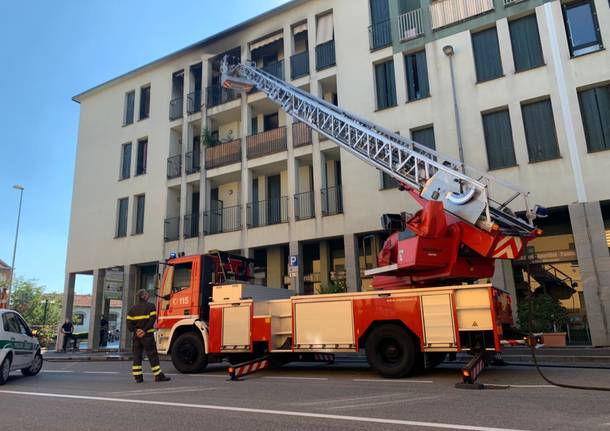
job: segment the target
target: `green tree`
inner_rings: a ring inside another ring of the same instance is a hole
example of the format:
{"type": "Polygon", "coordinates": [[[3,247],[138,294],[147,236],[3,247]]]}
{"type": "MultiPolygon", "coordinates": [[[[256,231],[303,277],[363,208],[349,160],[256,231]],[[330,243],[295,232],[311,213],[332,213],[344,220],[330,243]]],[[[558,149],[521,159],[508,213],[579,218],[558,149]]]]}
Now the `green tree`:
{"type": "MultiPolygon", "coordinates": [[[[544,294],[535,296],[531,299],[532,309],[531,315],[532,323],[531,332],[557,332],[565,324],[567,317],[567,312],[566,308],[562,306],[558,300],[548,295],[544,294]]],[[[520,327],[524,329],[529,329],[530,311],[530,300],[526,298],[519,303],[518,312],[518,319],[520,327]]]]}
{"type": "Polygon", "coordinates": [[[37,284],[35,280],[26,280],[21,277],[15,279],[13,288],[10,299],[10,307],[20,313],[30,325],[38,326],[44,324],[55,327],[58,325],[60,317],[61,299],[61,294],[44,294],[44,287],[37,284]]]}
{"type": "Polygon", "coordinates": [[[320,286],[317,293],[320,294],[328,294],[343,293],[347,292],[347,288],[345,280],[332,280],[328,285],[320,286]]]}

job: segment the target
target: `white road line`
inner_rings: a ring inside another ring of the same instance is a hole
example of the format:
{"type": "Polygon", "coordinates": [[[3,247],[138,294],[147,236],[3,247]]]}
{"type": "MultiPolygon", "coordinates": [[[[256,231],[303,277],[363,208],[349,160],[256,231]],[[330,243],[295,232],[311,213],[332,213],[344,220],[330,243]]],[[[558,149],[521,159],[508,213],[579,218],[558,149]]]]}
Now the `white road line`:
{"type": "Polygon", "coordinates": [[[557,388],[556,386],[550,385],[541,384],[537,385],[530,385],[508,384],[504,385],[500,384],[489,384],[485,383],[485,386],[500,387],[522,388],[557,388]]]}
{"type": "Polygon", "coordinates": [[[42,373],[74,373],[74,371],[66,370],[41,370],[42,373]]]}
{"type": "Polygon", "coordinates": [[[394,379],[352,379],[352,381],[358,382],[362,382],[395,383],[414,383],[431,384],[434,382],[431,380],[414,380],[394,379]]]}
{"type": "Polygon", "coordinates": [[[121,374],[120,372],[108,371],[83,371],[84,374],[121,374]]]}
{"type": "Polygon", "coordinates": [[[371,396],[357,397],[349,398],[327,399],[319,401],[291,403],[291,405],[302,406],[306,405],[308,406],[321,405],[325,405],[333,403],[339,403],[355,401],[372,400],[382,398],[389,398],[393,396],[403,396],[403,393],[393,393],[391,394],[377,395],[371,396]]]}
{"type": "Polygon", "coordinates": [[[186,376],[193,377],[210,377],[223,378],[227,379],[228,377],[227,375],[209,374],[186,374],[186,376]]]}
{"type": "Polygon", "coordinates": [[[433,396],[429,397],[419,397],[415,398],[403,399],[384,401],[365,403],[360,403],[348,405],[329,407],[325,409],[330,410],[347,409],[383,405],[404,403],[414,401],[422,401],[441,398],[438,396],[433,396]]]}
{"type": "Polygon", "coordinates": [[[6,394],[48,398],[58,398],[79,400],[96,401],[125,404],[134,404],[171,407],[178,407],[194,409],[234,412],[282,416],[286,416],[354,422],[402,425],[416,427],[435,428],[456,430],[479,431],[525,431],[523,430],[453,424],[393,419],[337,415],[329,414],[273,410],[202,404],[192,404],[161,401],[127,399],[50,393],[22,392],[18,391],[0,390],[0,394],[6,394]]]}
{"type": "Polygon", "coordinates": [[[329,380],[328,378],[316,377],[303,377],[283,376],[266,376],[263,378],[268,379],[274,379],[283,380],[281,379],[290,380],[308,380],[325,381],[329,380]]]}
{"type": "Polygon", "coordinates": [[[211,387],[202,388],[188,387],[183,388],[155,389],[148,390],[138,391],[113,392],[110,392],[106,394],[121,395],[131,395],[140,396],[161,394],[176,393],[206,391],[223,389],[218,387],[211,388],[211,387]]]}

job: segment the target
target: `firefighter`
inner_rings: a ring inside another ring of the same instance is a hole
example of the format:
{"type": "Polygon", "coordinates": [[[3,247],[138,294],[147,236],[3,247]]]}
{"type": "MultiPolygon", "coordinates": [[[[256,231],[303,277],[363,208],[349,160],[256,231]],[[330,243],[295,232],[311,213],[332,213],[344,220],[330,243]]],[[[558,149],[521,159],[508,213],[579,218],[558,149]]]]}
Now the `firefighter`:
{"type": "Polygon", "coordinates": [[[127,327],[129,331],[134,333],[133,340],[133,358],[132,373],[137,383],[143,383],[143,374],[142,363],[143,351],[145,351],[150,363],[152,373],[155,377],[155,381],[160,382],[172,380],[169,377],[165,376],[161,369],[154,336],[155,331],[154,326],[156,319],[156,309],[154,305],[148,302],[149,298],[149,294],[145,289],[141,289],[137,293],[136,297],[138,302],[129,310],[127,317],[127,327]]]}

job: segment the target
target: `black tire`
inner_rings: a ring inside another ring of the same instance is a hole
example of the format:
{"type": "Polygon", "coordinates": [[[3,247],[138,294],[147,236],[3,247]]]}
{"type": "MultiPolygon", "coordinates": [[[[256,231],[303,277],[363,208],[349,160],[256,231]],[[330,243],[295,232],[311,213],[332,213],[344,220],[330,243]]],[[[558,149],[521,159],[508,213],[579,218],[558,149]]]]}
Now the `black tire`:
{"type": "Polygon", "coordinates": [[[428,369],[432,369],[435,368],[441,364],[446,359],[447,353],[437,352],[433,353],[428,353],[428,369]]]}
{"type": "Polygon", "coordinates": [[[416,345],[415,338],[410,333],[400,326],[395,324],[385,324],[374,329],[368,337],[365,346],[368,361],[371,367],[383,377],[388,378],[401,378],[413,373],[417,368],[418,360],[420,353],[416,345]]]}
{"type": "Polygon", "coordinates": [[[203,370],[207,366],[208,360],[205,350],[202,337],[195,333],[189,332],[180,335],[174,343],[171,353],[172,362],[177,371],[184,373],[197,373],[203,370]]]}
{"type": "Polygon", "coordinates": [[[25,376],[35,376],[41,371],[43,364],[43,358],[40,352],[37,352],[34,358],[30,367],[21,369],[21,373],[25,376]]]}
{"type": "Polygon", "coordinates": [[[10,373],[10,370],[12,362],[12,358],[9,353],[5,358],[0,366],[0,386],[4,385],[7,381],[10,373]]]}

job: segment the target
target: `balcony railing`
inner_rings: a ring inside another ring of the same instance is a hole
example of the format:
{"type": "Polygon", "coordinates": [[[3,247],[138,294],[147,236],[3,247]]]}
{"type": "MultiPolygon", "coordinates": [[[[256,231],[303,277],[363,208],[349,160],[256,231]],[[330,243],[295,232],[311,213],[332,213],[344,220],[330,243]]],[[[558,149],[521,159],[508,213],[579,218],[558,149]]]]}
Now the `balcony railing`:
{"type": "Polygon", "coordinates": [[[187,95],[187,113],[190,115],[201,111],[202,98],[201,97],[202,95],[201,90],[197,90],[192,92],[187,95]]]}
{"type": "Polygon", "coordinates": [[[247,137],[247,155],[248,159],[255,158],[287,150],[286,143],[286,127],[279,127],[281,128],[274,129],[253,135],[247,137]]]}
{"type": "Polygon", "coordinates": [[[288,196],[262,201],[250,203],[247,206],[248,227],[252,228],[284,223],[288,222],[287,211],[288,196]]]}
{"type": "Polygon", "coordinates": [[[167,161],[167,178],[170,179],[180,177],[182,172],[182,155],[176,155],[168,158],[167,161]]]}
{"type": "Polygon", "coordinates": [[[193,151],[185,153],[185,170],[187,175],[195,173],[200,171],[201,167],[201,156],[200,151],[193,151]]]}
{"type": "Polygon", "coordinates": [[[417,9],[405,13],[399,16],[398,20],[398,24],[400,41],[404,41],[419,37],[419,36],[423,35],[424,30],[422,20],[422,14],[421,9],[417,9]]]}
{"type": "Polygon", "coordinates": [[[209,235],[237,231],[242,228],[241,216],[242,206],[240,205],[229,207],[222,207],[222,202],[213,200],[211,204],[214,209],[204,212],[204,234],[209,235]]]}
{"type": "Polygon", "coordinates": [[[369,35],[370,49],[373,50],[380,49],[388,46],[392,44],[391,22],[389,19],[369,26],[369,35]]]}
{"type": "Polygon", "coordinates": [[[294,195],[294,205],[295,217],[296,221],[310,219],[315,217],[314,194],[312,191],[299,193],[294,195]]]}
{"type": "Polygon", "coordinates": [[[198,237],[199,233],[199,214],[195,214],[185,215],[184,218],[183,231],[184,229],[183,235],[185,239],[198,237]]]}
{"type": "Polygon", "coordinates": [[[207,169],[210,169],[235,163],[240,162],[242,157],[241,146],[241,140],[237,139],[229,142],[206,148],[205,153],[205,164],[207,169]]]}
{"type": "Polygon", "coordinates": [[[507,6],[518,3],[525,1],[526,0],[504,0],[504,6],[507,6]]]}
{"type": "Polygon", "coordinates": [[[316,46],[316,69],[321,70],[336,65],[335,46],[335,40],[330,41],[316,46]]]}
{"type": "Polygon", "coordinates": [[[335,186],[321,189],[322,205],[322,215],[325,216],[333,215],[342,213],[343,211],[342,190],[341,186],[335,186]]]}
{"type": "Polygon", "coordinates": [[[310,74],[309,59],[309,51],[306,51],[293,55],[290,60],[291,62],[291,79],[296,79],[300,77],[305,76],[310,74]]]}
{"type": "Polygon", "coordinates": [[[170,101],[169,106],[169,117],[170,121],[176,120],[177,119],[182,118],[183,114],[183,97],[178,97],[170,101]]]}
{"type": "Polygon", "coordinates": [[[434,29],[465,20],[471,17],[479,15],[494,9],[493,0],[437,0],[431,3],[430,9],[432,20],[432,28],[434,29]]]}
{"type": "Polygon", "coordinates": [[[292,128],[293,147],[295,148],[311,144],[312,142],[312,131],[310,127],[304,123],[293,123],[292,128]]]}
{"type": "Polygon", "coordinates": [[[262,67],[261,70],[262,70],[278,78],[283,80],[284,78],[284,62],[285,61],[281,60],[280,61],[274,62],[262,67]]]}
{"type": "Polygon", "coordinates": [[[164,242],[176,241],[179,239],[180,217],[169,218],[165,219],[164,226],[164,242]]]}
{"type": "Polygon", "coordinates": [[[238,99],[241,95],[236,91],[231,89],[227,89],[219,85],[207,87],[206,91],[207,97],[207,108],[211,108],[238,99]]]}

